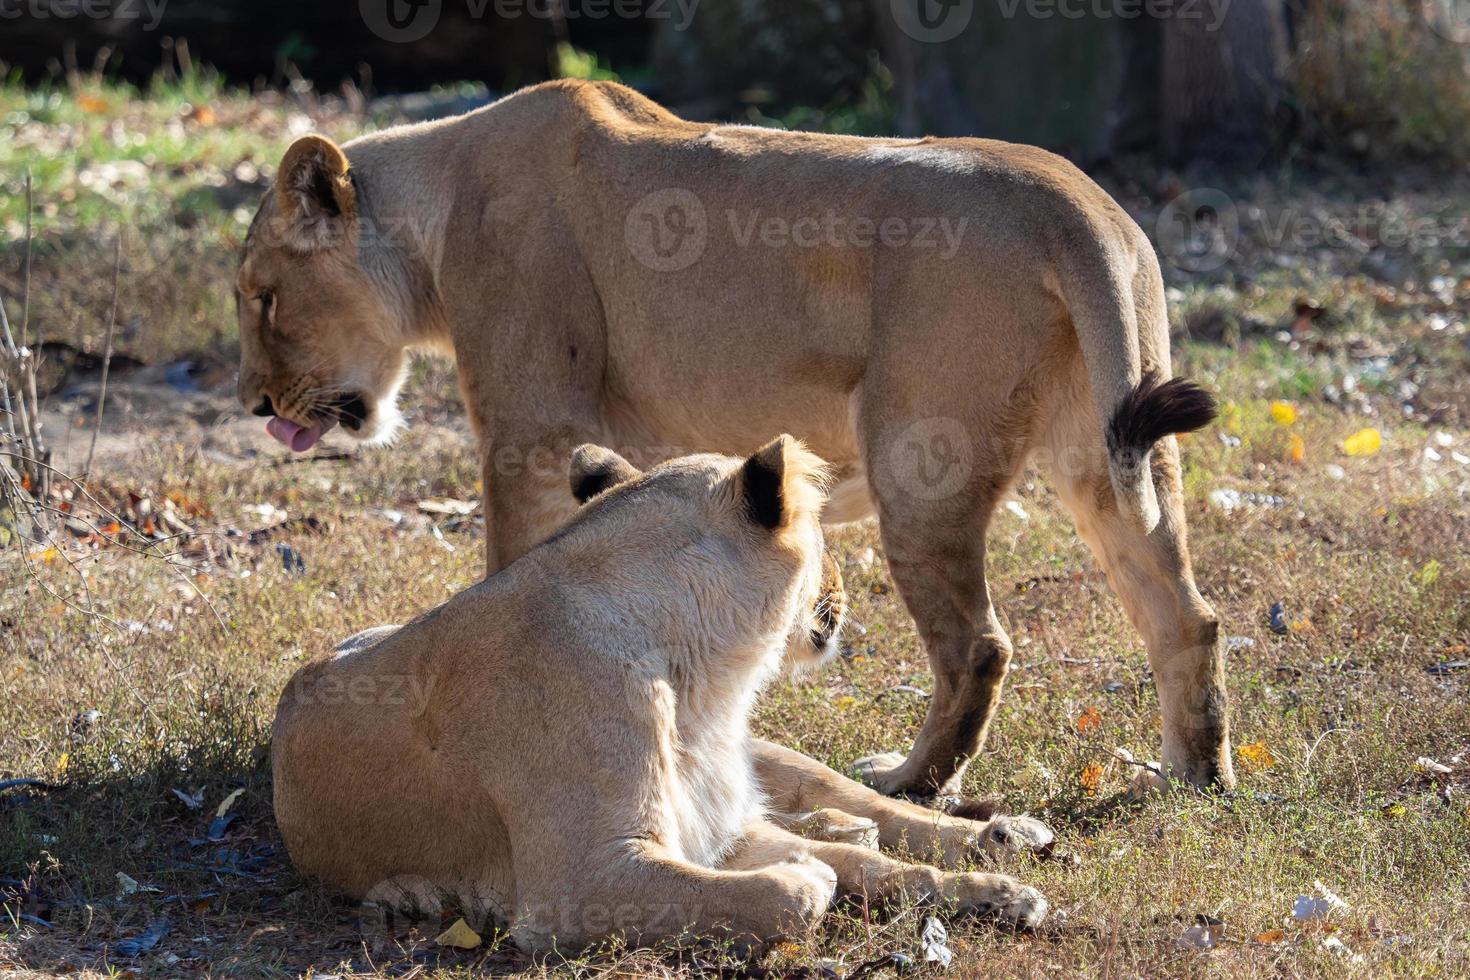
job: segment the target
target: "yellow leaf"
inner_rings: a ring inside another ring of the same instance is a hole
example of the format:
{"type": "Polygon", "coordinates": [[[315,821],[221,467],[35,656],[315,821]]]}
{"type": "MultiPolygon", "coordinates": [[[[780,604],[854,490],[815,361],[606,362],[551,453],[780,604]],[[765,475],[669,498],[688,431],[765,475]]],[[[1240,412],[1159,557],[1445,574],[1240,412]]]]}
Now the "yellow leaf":
{"type": "Polygon", "coordinates": [[[1240,746],[1237,750],[1238,756],[1250,768],[1254,770],[1270,769],[1277,761],[1264,742],[1256,742],[1240,746]]]}
{"type": "Polygon", "coordinates": [[[1253,937],[1255,942],[1259,943],[1268,944],[1278,943],[1284,941],[1286,937],[1284,931],[1280,929],[1272,929],[1258,934],[1253,937]]]}
{"type": "Polygon", "coordinates": [[[1270,408],[1272,417],[1277,424],[1284,426],[1291,426],[1298,418],[1298,409],[1292,402],[1278,400],[1271,403],[1270,408]]]}
{"type": "Polygon", "coordinates": [[[437,937],[435,941],[438,945],[452,947],[465,950],[476,948],[482,941],[481,936],[468,925],[463,918],[459,918],[446,930],[437,937]]]}
{"type": "Polygon", "coordinates": [[[1374,428],[1363,428],[1343,441],[1342,446],[1345,453],[1350,456],[1369,456],[1375,454],[1381,449],[1383,440],[1380,432],[1374,428]]]}
{"type": "Polygon", "coordinates": [[[857,701],[855,697],[849,696],[842,696],[837,698],[833,702],[834,706],[841,710],[846,710],[856,705],[857,701]]]}
{"type": "Polygon", "coordinates": [[[1221,408],[1221,416],[1226,430],[1229,434],[1239,436],[1243,432],[1242,415],[1239,405],[1233,402],[1228,402],[1221,408]]]}
{"type": "Polygon", "coordinates": [[[1080,713],[1075,722],[1077,732],[1084,735],[1097,730],[1101,727],[1102,719],[1100,710],[1094,706],[1090,706],[1080,713]]]}
{"type": "Polygon", "coordinates": [[[1291,433],[1290,440],[1286,455],[1288,461],[1296,463],[1303,463],[1305,456],[1305,451],[1306,447],[1304,439],[1298,433],[1291,433]]]}
{"type": "Polygon", "coordinates": [[[1101,788],[1104,772],[1104,765],[1093,763],[1084,767],[1079,775],[1079,783],[1088,795],[1097,795],[1101,788]]]}
{"type": "Polygon", "coordinates": [[[1406,807],[1403,803],[1395,801],[1381,808],[1381,811],[1385,817],[1394,818],[1399,818],[1404,816],[1408,812],[1406,807]]]}
{"type": "Polygon", "coordinates": [[[69,752],[63,752],[57,762],[56,769],[59,774],[64,774],[68,768],[70,759],[69,752]]]}

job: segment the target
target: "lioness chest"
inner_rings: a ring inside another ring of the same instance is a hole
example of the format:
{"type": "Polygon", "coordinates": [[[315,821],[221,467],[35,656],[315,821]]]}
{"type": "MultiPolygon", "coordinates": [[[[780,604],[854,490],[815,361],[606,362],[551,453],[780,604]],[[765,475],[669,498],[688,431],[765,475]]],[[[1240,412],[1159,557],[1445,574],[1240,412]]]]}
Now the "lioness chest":
{"type": "Polygon", "coordinates": [[[760,814],[763,802],[756,786],[743,727],[731,725],[681,741],[677,759],[678,786],[676,790],[674,812],[679,847],[685,859],[703,866],[716,866],[729,854],[746,825],[760,814]]]}

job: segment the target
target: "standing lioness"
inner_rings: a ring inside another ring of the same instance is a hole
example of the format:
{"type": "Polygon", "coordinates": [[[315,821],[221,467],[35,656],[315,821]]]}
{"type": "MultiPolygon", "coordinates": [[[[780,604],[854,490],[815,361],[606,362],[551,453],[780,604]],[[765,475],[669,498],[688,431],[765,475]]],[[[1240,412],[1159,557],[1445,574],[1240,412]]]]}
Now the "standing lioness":
{"type": "Polygon", "coordinates": [[[787,657],[803,663],[831,654],[840,620],[840,587],[822,576],[821,462],[789,438],[780,438],[746,460],[704,455],[675,460],[642,474],[610,451],[582,446],[571,461],[572,491],[589,504],[569,525],[510,566],[405,627],[379,629],[347,641],[334,657],[301,668],[281,698],[271,740],[276,821],[296,866],[359,898],[433,900],[453,894],[474,913],[495,915],[525,948],[574,950],[613,932],[643,941],[722,928],[758,941],[808,929],[824,912],[836,889],[849,894],[942,901],[1024,926],[1039,922],[1047,907],[1040,893],[1000,874],[950,873],[895,861],[868,845],[797,838],[766,817],[767,804],[781,809],[842,808],[799,823],[872,832],[869,845],[898,842],[960,860],[969,848],[1012,849],[1048,843],[1051,835],[1036,821],[1002,817],[981,825],[883,798],[797,753],[749,739],[746,725],[756,694],[787,657]]]}
{"type": "Polygon", "coordinates": [[[390,130],[339,147],[315,135],[292,145],[248,238],[238,278],[242,357],[240,396],[290,446],[303,451],[339,421],[363,439],[386,439],[397,425],[395,399],[410,348],[452,350],[483,458],[491,572],[525,552],[569,516],[561,481],[568,452],[581,441],[606,442],[640,458],[672,456],[671,447],[744,454],[774,431],[792,431],[833,464],[841,481],[823,520],[840,523],[877,511],[890,570],[923,638],[935,675],[934,699],[912,752],[866,759],[868,778],[883,791],[953,789],[991,722],[1012,649],[990,601],[984,565],[988,517],[1031,453],[1039,456],[1146,642],[1161,702],[1165,769],[1198,785],[1232,782],[1218,621],[1193,582],[1186,542],[1177,447],[1169,435],[1206,424],[1214,407],[1198,387],[1171,380],[1164,292],[1156,259],[1141,229],[1099,188],[1068,162],[1038,149],[982,140],[874,140],[687,122],[618,84],[565,82],[536,86],[460,118],[390,130]]]}

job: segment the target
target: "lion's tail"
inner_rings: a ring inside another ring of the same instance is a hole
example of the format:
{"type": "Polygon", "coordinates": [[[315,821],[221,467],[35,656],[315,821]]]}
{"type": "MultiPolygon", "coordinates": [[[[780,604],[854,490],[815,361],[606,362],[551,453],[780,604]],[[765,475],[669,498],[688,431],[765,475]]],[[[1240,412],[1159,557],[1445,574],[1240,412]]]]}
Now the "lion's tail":
{"type": "MultiPolygon", "coordinates": [[[[1166,379],[1154,370],[1144,371],[1140,327],[1147,333],[1154,360],[1168,370],[1167,327],[1162,281],[1156,268],[1152,272],[1153,301],[1140,306],[1133,295],[1133,263],[1108,245],[1108,235],[1089,235],[1073,237],[1057,262],[1060,282],[1081,348],[1107,450],[1109,475],[1120,512],[1132,527],[1149,534],[1160,521],[1160,510],[1151,475],[1150,450],[1166,435],[1194,431],[1206,425],[1217,415],[1215,400],[1207,391],[1187,379],[1166,379]],[[1140,315],[1151,321],[1139,324],[1140,315]],[[1079,239],[1089,244],[1079,248],[1079,239]]],[[[1151,247],[1140,235],[1139,249],[1151,247]]]]}

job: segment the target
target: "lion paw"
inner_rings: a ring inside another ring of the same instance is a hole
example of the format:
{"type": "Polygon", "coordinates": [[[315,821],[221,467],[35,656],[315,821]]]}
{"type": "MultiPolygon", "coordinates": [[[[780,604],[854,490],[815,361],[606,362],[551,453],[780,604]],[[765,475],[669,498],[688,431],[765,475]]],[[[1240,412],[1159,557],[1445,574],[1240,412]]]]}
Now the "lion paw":
{"type": "Polygon", "coordinates": [[[783,887],[777,932],[787,935],[803,934],[814,928],[826,912],[835,897],[837,885],[837,873],[828,865],[812,856],[800,856],[766,869],[781,880],[783,887]]]}
{"type": "Polygon", "coordinates": [[[992,919],[1001,924],[1021,929],[1032,929],[1039,925],[1050,907],[1041,892],[1008,876],[991,874],[952,874],[945,876],[941,888],[943,899],[956,907],[958,912],[992,919]]]}
{"type": "Polygon", "coordinates": [[[958,818],[944,818],[936,828],[937,862],[943,868],[961,868],[977,855],[1002,860],[1024,853],[1046,853],[1056,840],[1053,832],[1040,821],[1025,816],[998,816],[986,821],[975,821],[958,818]]]}
{"type": "Polygon", "coordinates": [[[831,843],[847,844],[876,850],[879,846],[879,826],[873,819],[853,815],[833,808],[823,808],[797,818],[788,829],[806,838],[831,843]]]}
{"type": "Polygon", "coordinates": [[[1021,816],[997,816],[985,824],[978,842],[981,850],[994,857],[1005,857],[1028,852],[1041,852],[1053,844],[1056,835],[1044,824],[1032,818],[1021,816]]]}
{"type": "Polygon", "coordinates": [[[851,768],[859,780],[881,793],[891,795],[906,789],[906,775],[901,771],[906,758],[902,753],[888,752],[871,755],[858,759],[851,768]]]}
{"type": "Polygon", "coordinates": [[[1161,769],[1158,763],[1151,763],[1147,766],[1139,768],[1126,793],[1126,798],[1132,802],[1142,802],[1153,797],[1169,793],[1169,781],[1161,775],[1161,769]]]}

